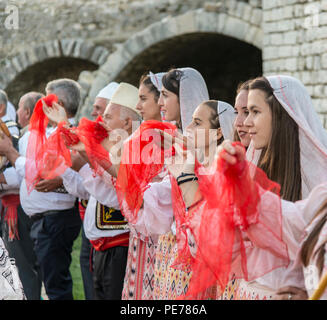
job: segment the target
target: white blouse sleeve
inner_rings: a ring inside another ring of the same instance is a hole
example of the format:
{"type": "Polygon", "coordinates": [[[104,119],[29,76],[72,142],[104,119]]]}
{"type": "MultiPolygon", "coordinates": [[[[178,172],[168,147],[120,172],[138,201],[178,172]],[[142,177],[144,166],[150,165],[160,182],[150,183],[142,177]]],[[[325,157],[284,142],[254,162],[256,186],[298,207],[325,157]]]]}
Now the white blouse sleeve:
{"type": "Polygon", "coordinates": [[[150,187],[144,192],[144,197],[143,210],[138,211],[138,216],[137,223],[132,225],[136,230],[146,236],[155,235],[159,235],[164,234],[170,231],[173,221],[173,212],[171,194],[171,186],[168,174],[161,182],[150,183],[150,187]]]}
{"type": "Polygon", "coordinates": [[[92,170],[87,163],[80,169],[79,174],[82,176],[85,189],[98,201],[102,204],[109,207],[120,210],[120,208],[116,193],[116,190],[112,182],[112,177],[105,171],[102,176],[96,175],[95,177],[92,170]]]}
{"type": "Polygon", "coordinates": [[[68,193],[76,197],[81,199],[88,200],[89,198],[89,193],[84,186],[83,181],[83,179],[77,172],[70,168],[67,168],[66,170],[61,176],[63,180],[63,184],[68,193]]]}

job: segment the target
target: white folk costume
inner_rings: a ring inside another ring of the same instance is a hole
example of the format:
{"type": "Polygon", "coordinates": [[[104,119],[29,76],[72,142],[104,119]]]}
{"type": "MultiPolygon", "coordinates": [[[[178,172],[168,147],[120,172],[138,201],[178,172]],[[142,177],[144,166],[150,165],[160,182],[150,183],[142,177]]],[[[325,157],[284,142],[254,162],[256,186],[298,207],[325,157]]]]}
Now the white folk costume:
{"type": "MultiPolygon", "coordinates": [[[[293,77],[285,76],[269,76],[267,79],[274,90],[274,95],[293,120],[297,123],[299,130],[300,156],[302,183],[302,199],[306,198],[311,190],[316,186],[323,182],[327,181],[327,135],[316,112],[315,111],[310,97],[302,83],[293,77]]],[[[241,282],[236,295],[236,299],[258,299],[256,300],[270,299],[273,293],[280,288],[287,286],[304,287],[302,271],[295,267],[292,269],[295,257],[290,248],[290,253],[291,265],[287,268],[280,268],[275,270],[251,283],[241,282]]],[[[282,207],[283,223],[287,226],[292,220],[294,225],[299,224],[303,219],[303,210],[304,203],[300,201],[294,205],[288,202],[282,201],[282,207]]],[[[287,243],[289,247],[297,247],[299,243],[303,229],[306,227],[313,217],[308,217],[296,231],[296,237],[291,241],[287,243]]],[[[260,156],[260,151],[255,149],[250,145],[247,154],[248,159],[256,164],[260,156]]],[[[265,214],[263,208],[261,213],[265,214]]],[[[268,205],[266,211],[269,212],[268,205]]]]}
{"type": "MultiPolygon", "coordinates": [[[[20,187],[20,197],[21,205],[24,211],[31,219],[33,223],[31,229],[31,236],[34,243],[34,251],[37,257],[46,291],[50,300],[65,299],[69,300],[73,298],[72,289],[71,285],[72,281],[69,269],[73,242],[77,237],[80,231],[81,223],[79,216],[75,207],[75,202],[76,198],[68,193],[62,186],[50,192],[39,192],[34,189],[29,193],[27,189],[26,166],[28,163],[33,168],[33,160],[28,158],[24,155],[16,159],[15,167],[18,174],[24,178],[20,187]],[[65,240],[59,239],[65,236],[65,240]],[[45,233],[45,224],[47,229],[45,233]]],[[[31,133],[30,131],[23,136],[25,145],[21,148],[28,153],[28,145],[31,133]]],[[[46,133],[47,138],[56,129],[54,128],[47,128],[46,133]]],[[[70,117],[69,122],[73,123],[74,119],[70,117]]]]}
{"type": "MultiPolygon", "coordinates": [[[[173,219],[173,215],[170,178],[167,175],[161,182],[155,183],[150,183],[149,187],[144,193],[144,206],[143,213],[139,212],[138,222],[135,227],[141,232],[149,234],[160,235],[157,246],[155,262],[154,289],[154,299],[159,300],[175,299],[179,296],[184,294],[187,289],[189,279],[191,274],[169,267],[175,259],[177,254],[177,247],[173,219]]],[[[208,91],[204,80],[199,72],[191,68],[181,68],[181,73],[179,97],[182,126],[183,130],[191,122],[193,113],[197,106],[201,103],[209,99],[208,91]]]]}
{"type": "MultiPolygon", "coordinates": [[[[93,248],[89,240],[85,234],[84,227],[82,224],[82,239],[80,259],[81,268],[82,276],[84,287],[85,298],[88,300],[93,300],[93,284],[92,259],[92,252],[93,248]]],[[[67,191],[71,194],[76,196],[79,200],[79,211],[82,221],[84,221],[85,213],[90,196],[89,192],[85,188],[83,182],[83,178],[76,172],[70,168],[67,168],[65,172],[61,176],[63,179],[63,183],[67,191]]],[[[96,97],[99,98],[106,99],[108,105],[112,96],[117,88],[118,88],[119,84],[115,82],[112,82],[100,90],[96,97]]]]}
{"type": "MultiPolygon", "coordinates": [[[[147,207],[144,203],[144,207],[139,210],[138,215],[138,222],[136,225],[129,223],[130,232],[128,256],[124,281],[124,286],[122,296],[123,300],[154,300],[154,279],[155,257],[159,233],[151,232],[151,226],[156,224],[151,219],[147,219],[147,207]]],[[[151,71],[149,75],[154,86],[160,91],[162,86],[162,76],[166,73],[159,73],[153,74],[151,71]]],[[[167,170],[163,170],[158,176],[154,178],[152,182],[160,182],[168,174],[167,170]]]]}
{"type": "MultiPolygon", "coordinates": [[[[94,249],[94,279],[95,299],[121,299],[126,266],[130,232],[128,223],[121,213],[115,187],[115,179],[105,172],[101,177],[98,174],[95,178],[92,171],[87,164],[78,172],[83,179],[84,186],[90,195],[85,212],[84,223],[85,236],[89,239],[94,249]]],[[[134,111],[138,100],[138,89],[126,83],[121,83],[117,88],[111,98],[111,102],[128,108],[134,111]]]]}

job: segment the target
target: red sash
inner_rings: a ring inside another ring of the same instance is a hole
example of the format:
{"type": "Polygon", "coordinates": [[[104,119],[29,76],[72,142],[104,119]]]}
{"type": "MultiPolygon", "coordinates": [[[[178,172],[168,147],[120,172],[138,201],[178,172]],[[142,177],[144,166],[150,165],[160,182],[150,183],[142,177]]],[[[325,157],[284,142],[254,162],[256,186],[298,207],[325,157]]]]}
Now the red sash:
{"type": "Polygon", "coordinates": [[[14,194],[16,195],[7,195],[3,196],[2,201],[1,199],[3,207],[7,209],[4,220],[7,222],[9,231],[9,239],[11,240],[15,239],[19,239],[17,224],[17,207],[18,207],[20,203],[20,199],[19,195],[14,194]]]}
{"type": "Polygon", "coordinates": [[[110,248],[120,246],[128,247],[129,245],[129,232],[128,232],[112,237],[103,237],[96,240],[90,240],[91,243],[95,250],[100,251],[104,251],[110,248]]]}

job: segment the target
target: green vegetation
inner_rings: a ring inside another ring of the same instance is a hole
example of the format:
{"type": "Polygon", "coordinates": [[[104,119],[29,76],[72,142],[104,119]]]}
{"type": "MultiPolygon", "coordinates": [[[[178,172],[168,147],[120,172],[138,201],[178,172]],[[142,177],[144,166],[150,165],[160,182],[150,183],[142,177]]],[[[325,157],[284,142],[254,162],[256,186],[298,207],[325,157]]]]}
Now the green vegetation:
{"type": "Polygon", "coordinates": [[[72,257],[72,262],[70,267],[70,271],[72,275],[73,283],[73,292],[74,300],[85,300],[83,285],[82,276],[81,274],[80,261],[79,259],[82,239],[81,232],[78,237],[75,241],[73,246],[72,257]]]}

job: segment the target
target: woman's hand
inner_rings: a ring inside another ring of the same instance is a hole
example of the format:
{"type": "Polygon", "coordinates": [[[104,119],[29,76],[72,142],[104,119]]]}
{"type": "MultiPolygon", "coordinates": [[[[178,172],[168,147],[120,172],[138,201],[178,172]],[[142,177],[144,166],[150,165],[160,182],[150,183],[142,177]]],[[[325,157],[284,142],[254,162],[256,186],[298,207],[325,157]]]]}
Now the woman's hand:
{"type": "Polygon", "coordinates": [[[52,107],[48,107],[44,101],[42,99],[43,109],[43,110],[45,114],[48,118],[51,121],[57,124],[60,122],[64,121],[64,122],[68,123],[68,120],[67,115],[65,110],[62,106],[57,103],[53,102],[52,107]]]}
{"type": "Polygon", "coordinates": [[[182,173],[194,173],[195,157],[195,150],[193,141],[188,137],[184,136],[180,133],[176,132],[174,136],[171,135],[161,130],[155,130],[160,133],[163,138],[163,148],[166,149],[175,148],[175,155],[166,159],[168,169],[171,174],[176,178],[182,173]]]}
{"type": "Polygon", "coordinates": [[[78,143],[73,145],[69,146],[69,149],[80,152],[85,152],[85,146],[83,142],[79,141],[78,143]]]}
{"type": "Polygon", "coordinates": [[[233,165],[246,159],[246,154],[245,149],[241,146],[239,145],[233,146],[231,141],[230,140],[226,140],[217,148],[217,152],[216,157],[220,157],[225,160],[228,164],[233,165]]]}

